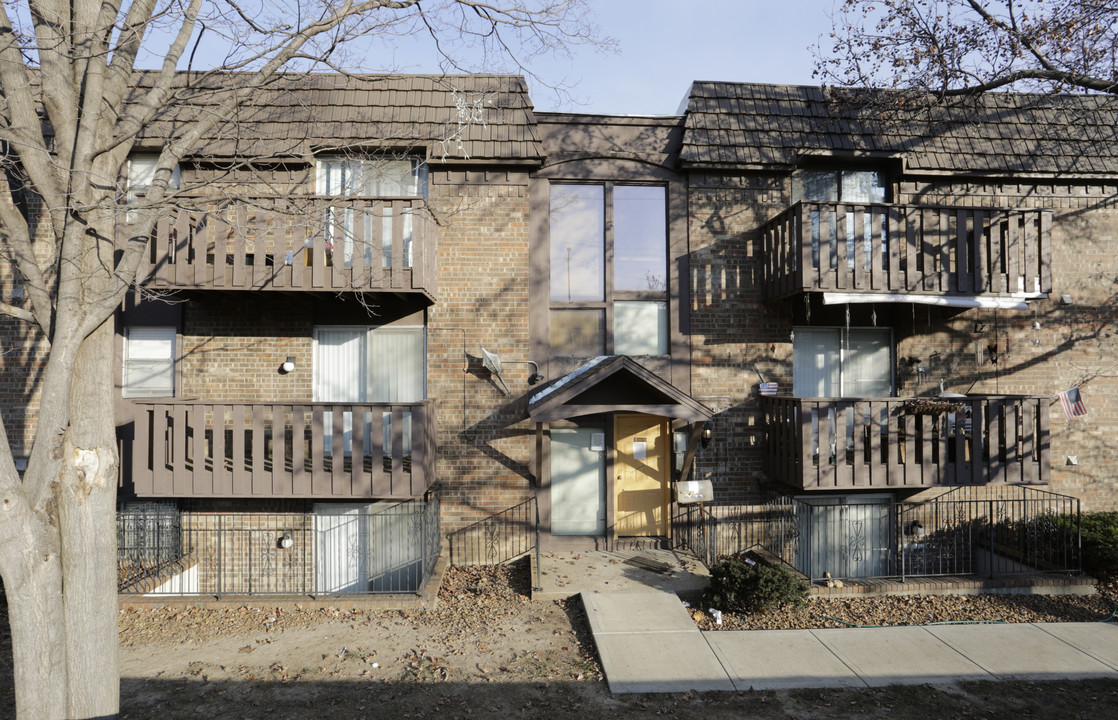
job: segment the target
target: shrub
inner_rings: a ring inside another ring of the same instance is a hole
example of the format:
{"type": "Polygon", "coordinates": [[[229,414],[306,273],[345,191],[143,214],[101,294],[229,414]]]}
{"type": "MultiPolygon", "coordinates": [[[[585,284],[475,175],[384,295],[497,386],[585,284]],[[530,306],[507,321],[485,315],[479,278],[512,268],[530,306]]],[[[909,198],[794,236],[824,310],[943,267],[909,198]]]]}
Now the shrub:
{"type": "Polygon", "coordinates": [[[1118,512],[1097,512],[1082,515],[1081,522],[1083,561],[1084,569],[1093,574],[1104,574],[1111,575],[1118,574],[1118,512]]]}
{"type": "Polygon", "coordinates": [[[704,606],[716,608],[725,612],[763,612],[788,606],[798,608],[804,605],[808,596],[808,588],[802,581],[783,568],[759,563],[751,565],[735,559],[723,561],[711,569],[711,583],[703,596],[704,606]]]}

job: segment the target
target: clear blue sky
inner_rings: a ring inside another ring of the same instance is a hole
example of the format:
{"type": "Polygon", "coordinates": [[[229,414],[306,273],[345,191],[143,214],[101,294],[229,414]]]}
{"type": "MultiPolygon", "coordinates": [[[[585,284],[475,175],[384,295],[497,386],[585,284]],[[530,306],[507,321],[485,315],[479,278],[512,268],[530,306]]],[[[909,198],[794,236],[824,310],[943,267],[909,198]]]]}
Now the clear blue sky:
{"type": "Polygon", "coordinates": [[[810,47],[831,31],[832,0],[596,0],[596,18],[603,32],[620,40],[621,54],[603,56],[588,49],[577,50],[573,60],[537,65],[548,83],[566,79],[575,86],[572,94],[586,104],[559,104],[555,94],[533,87],[533,99],[539,110],[636,114],[675,114],[692,80],[718,80],[802,84],[812,84],[813,56],[810,47]]]}

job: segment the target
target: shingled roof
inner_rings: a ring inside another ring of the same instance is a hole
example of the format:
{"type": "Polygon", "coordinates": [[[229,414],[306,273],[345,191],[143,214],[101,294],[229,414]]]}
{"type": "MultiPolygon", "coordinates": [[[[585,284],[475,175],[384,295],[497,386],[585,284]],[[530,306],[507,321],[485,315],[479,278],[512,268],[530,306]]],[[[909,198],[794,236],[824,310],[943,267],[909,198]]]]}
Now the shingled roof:
{"type": "MultiPolygon", "coordinates": [[[[718,82],[695,82],[690,89],[681,161],[685,167],[734,167],[795,166],[804,155],[850,155],[861,154],[902,157],[909,172],[994,173],[1032,173],[1040,175],[1118,175],[1118,98],[1107,96],[1056,96],[1003,93],[991,93],[922,110],[888,110],[890,103],[866,103],[836,101],[818,87],[718,82]]],[[[876,95],[877,101],[889,96],[883,92],[876,95]]]]}
{"type": "MultiPolygon", "coordinates": [[[[263,89],[247,92],[233,119],[218,126],[190,154],[199,157],[304,157],[332,150],[374,148],[427,154],[433,161],[462,162],[540,163],[542,152],[526,84],[520,76],[490,75],[365,75],[311,74],[281,77],[263,89]]],[[[178,101],[169,104],[140,137],[140,146],[156,146],[178,133],[187,121],[212,108],[227,93],[245,85],[246,76],[233,72],[199,79],[182,73],[177,82],[178,101]]],[[[139,75],[133,98],[150,85],[150,74],[139,75]]]]}

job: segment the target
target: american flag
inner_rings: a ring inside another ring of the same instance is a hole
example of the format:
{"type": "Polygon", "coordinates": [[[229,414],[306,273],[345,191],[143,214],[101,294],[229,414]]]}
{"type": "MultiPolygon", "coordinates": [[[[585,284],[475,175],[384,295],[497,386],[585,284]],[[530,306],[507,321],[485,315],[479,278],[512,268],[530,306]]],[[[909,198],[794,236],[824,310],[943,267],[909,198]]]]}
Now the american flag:
{"type": "Polygon", "coordinates": [[[777,395],[779,386],[777,382],[761,382],[759,385],[759,391],[761,396],[773,396],[777,395]]]}
{"type": "Polygon", "coordinates": [[[1074,387],[1059,394],[1059,398],[1066,416],[1069,420],[1087,414],[1087,410],[1078,387],[1074,387]]]}

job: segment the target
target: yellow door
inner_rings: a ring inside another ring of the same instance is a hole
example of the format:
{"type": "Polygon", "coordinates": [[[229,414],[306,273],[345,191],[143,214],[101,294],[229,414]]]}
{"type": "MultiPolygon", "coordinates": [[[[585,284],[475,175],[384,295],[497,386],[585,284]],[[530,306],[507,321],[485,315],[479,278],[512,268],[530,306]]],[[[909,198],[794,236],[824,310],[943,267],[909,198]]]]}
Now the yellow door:
{"type": "Polygon", "coordinates": [[[669,536],[668,515],[669,493],[668,470],[668,427],[666,419],[647,415],[616,415],[615,420],[615,532],[617,536],[669,536]]]}

